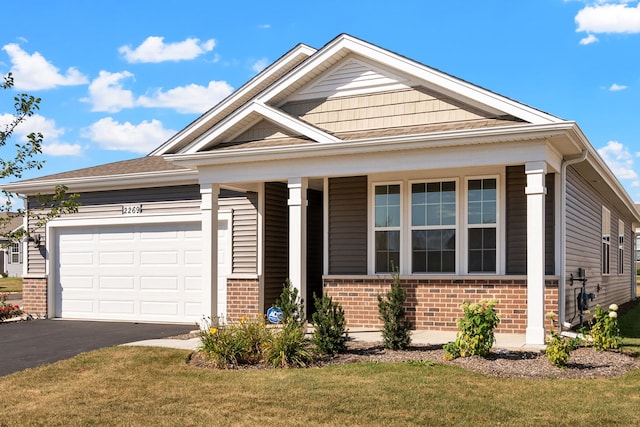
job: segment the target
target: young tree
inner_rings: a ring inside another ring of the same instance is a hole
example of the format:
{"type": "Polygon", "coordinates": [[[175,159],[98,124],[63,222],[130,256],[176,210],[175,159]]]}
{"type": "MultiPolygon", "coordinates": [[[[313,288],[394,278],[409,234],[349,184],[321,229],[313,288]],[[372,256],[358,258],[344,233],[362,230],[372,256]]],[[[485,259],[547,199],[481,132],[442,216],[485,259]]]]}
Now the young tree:
{"type": "MultiPolygon", "coordinates": [[[[0,180],[13,179],[21,179],[24,172],[31,170],[40,170],[44,164],[44,160],[37,158],[42,152],[43,135],[39,132],[32,132],[26,136],[26,141],[18,141],[13,143],[15,151],[11,151],[7,144],[18,126],[39,109],[41,99],[25,93],[20,93],[14,96],[13,111],[8,122],[0,127],[0,149],[3,149],[0,158],[0,180]]],[[[34,196],[34,201],[38,208],[38,214],[27,210],[26,214],[32,219],[29,223],[31,229],[36,229],[44,225],[48,221],[63,214],[77,212],[79,203],[77,194],[67,194],[67,188],[61,184],[52,189],[51,194],[34,196]]],[[[17,215],[25,215],[24,208],[13,206],[13,199],[15,195],[3,189],[4,200],[0,205],[0,230],[17,215]]],[[[11,241],[19,240],[28,235],[30,230],[19,229],[19,230],[4,230],[1,234],[11,241]]],[[[0,90],[11,90],[14,85],[13,75],[10,73],[5,76],[0,84],[0,90]]]]}

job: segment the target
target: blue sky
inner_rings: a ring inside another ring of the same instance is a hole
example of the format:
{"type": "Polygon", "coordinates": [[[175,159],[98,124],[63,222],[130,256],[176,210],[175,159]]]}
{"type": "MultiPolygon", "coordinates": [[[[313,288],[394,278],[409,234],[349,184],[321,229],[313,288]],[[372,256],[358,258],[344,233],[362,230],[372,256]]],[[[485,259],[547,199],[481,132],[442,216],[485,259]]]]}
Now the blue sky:
{"type": "MultiPolygon", "coordinates": [[[[24,176],[30,178],[145,155],[300,42],[318,49],[340,33],[347,33],[560,117],[577,122],[635,200],[640,201],[640,1],[634,0],[501,0],[333,1],[311,3],[283,1],[274,2],[193,0],[172,1],[148,0],[34,0],[3,4],[0,31],[0,75],[13,72],[17,90],[43,98],[40,111],[26,123],[15,137],[34,131],[43,132],[45,168],[24,176]]],[[[0,124],[10,109],[8,93],[0,92],[0,124]]],[[[0,155],[10,156],[4,148],[0,155]]]]}

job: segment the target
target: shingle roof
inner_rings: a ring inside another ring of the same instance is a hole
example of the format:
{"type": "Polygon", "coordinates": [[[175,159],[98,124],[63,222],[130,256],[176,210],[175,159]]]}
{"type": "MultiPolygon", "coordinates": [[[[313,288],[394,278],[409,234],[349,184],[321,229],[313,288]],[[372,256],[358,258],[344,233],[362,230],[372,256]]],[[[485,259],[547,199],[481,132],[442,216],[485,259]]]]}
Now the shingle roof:
{"type": "Polygon", "coordinates": [[[169,171],[178,170],[187,170],[184,167],[175,165],[167,161],[161,156],[148,156],[139,158],[100,165],[93,167],[85,168],[36,178],[22,181],[20,183],[28,183],[49,180],[60,180],[91,177],[95,177],[144,173],[169,171]]]}

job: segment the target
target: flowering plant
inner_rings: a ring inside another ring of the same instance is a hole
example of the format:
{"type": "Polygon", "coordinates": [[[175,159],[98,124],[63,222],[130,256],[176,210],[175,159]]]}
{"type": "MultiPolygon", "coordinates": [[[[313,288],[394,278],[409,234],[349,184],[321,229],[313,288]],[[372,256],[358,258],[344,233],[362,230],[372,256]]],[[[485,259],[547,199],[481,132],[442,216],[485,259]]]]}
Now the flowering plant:
{"type": "Polygon", "coordinates": [[[458,357],[467,357],[475,355],[486,356],[489,352],[495,340],[494,329],[499,324],[499,317],[495,309],[498,302],[495,298],[490,300],[481,300],[476,303],[464,302],[461,307],[464,313],[463,318],[457,320],[457,324],[459,331],[456,335],[456,339],[454,343],[447,344],[444,348],[446,356],[452,359],[458,357]]]}
{"type": "Polygon", "coordinates": [[[9,294],[3,293],[0,296],[0,321],[22,315],[24,313],[19,306],[7,303],[6,300],[9,294]]]}
{"type": "Polygon", "coordinates": [[[591,321],[590,337],[594,348],[598,350],[603,350],[616,349],[620,347],[622,341],[618,324],[618,316],[617,311],[619,307],[615,304],[611,304],[608,310],[604,310],[600,305],[596,306],[593,317],[591,321]]]}

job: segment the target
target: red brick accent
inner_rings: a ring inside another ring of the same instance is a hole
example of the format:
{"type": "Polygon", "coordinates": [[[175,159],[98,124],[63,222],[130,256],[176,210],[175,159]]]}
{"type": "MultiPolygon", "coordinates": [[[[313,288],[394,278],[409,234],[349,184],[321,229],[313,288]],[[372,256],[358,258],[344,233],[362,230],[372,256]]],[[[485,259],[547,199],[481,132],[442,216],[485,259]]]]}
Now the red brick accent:
{"type": "MultiPolygon", "coordinates": [[[[466,302],[476,302],[482,299],[497,299],[499,303],[496,307],[501,319],[496,331],[498,333],[526,333],[527,305],[526,278],[510,279],[502,276],[499,278],[475,279],[457,279],[401,278],[401,284],[408,291],[405,306],[407,316],[415,329],[453,331],[457,330],[456,320],[462,316],[461,303],[466,302]]],[[[338,278],[324,277],[324,293],[343,306],[348,327],[374,328],[378,329],[383,326],[378,316],[377,296],[390,291],[392,279],[366,278],[338,278]]],[[[551,312],[558,313],[558,279],[554,277],[545,279],[545,313],[551,312]]],[[[545,319],[545,328],[550,330],[554,327],[549,319],[545,319]]]]}
{"type": "Polygon", "coordinates": [[[23,301],[23,310],[27,313],[35,316],[48,317],[48,298],[47,285],[48,281],[46,276],[25,276],[23,279],[23,291],[22,295],[23,301]]]}
{"type": "Polygon", "coordinates": [[[227,278],[227,321],[238,321],[244,316],[252,317],[260,313],[259,304],[259,279],[227,278]]]}

